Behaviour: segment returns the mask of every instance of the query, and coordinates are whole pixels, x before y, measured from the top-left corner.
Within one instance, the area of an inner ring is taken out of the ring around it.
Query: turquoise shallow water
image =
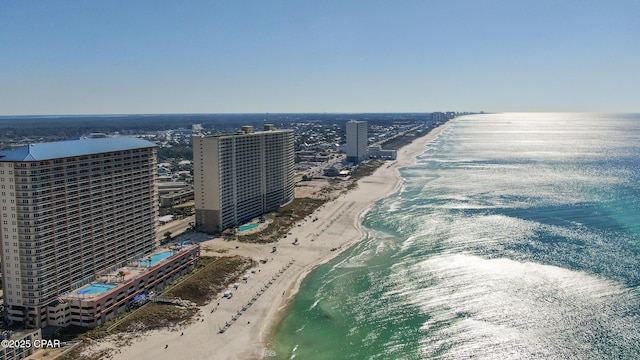
[[[640,115],[556,114],[515,114],[472,115],[457,120],[419,157],[416,165],[402,170],[403,190],[379,202],[366,216],[363,223],[368,236],[363,241],[309,275],[270,344],[269,359],[455,359],[472,357],[486,359],[640,358],[640,154]]]

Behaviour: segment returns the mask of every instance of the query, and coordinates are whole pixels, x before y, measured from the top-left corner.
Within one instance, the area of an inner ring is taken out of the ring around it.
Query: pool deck
[[[62,297],[66,297],[88,299],[92,299],[100,297],[109,292],[118,289],[119,286],[146,273],[156,266],[162,264],[173,257],[171,256],[161,259],[150,266],[146,265],[140,265],[140,262],[151,256],[163,253],[168,251],[172,251],[168,246],[158,247],[153,253],[148,255],[143,258],[130,261],[128,265],[103,274],[97,274],[95,280],[62,296]],[[83,294],[82,291],[91,286],[98,283],[111,284],[116,286],[101,292],[95,293],[89,293]],[[117,274],[121,271],[124,273],[124,278]],[[184,245],[188,248],[192,245]],[[179,249],[176,253],[180,253]]]

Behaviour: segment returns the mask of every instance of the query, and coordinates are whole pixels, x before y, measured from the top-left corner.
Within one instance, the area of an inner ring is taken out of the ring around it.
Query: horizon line
[[[635,114],[640,113],[640,111],[625,112],[603,111],[452,111],[411,111],[389,112],[385,111],[381,112],[232,112],[200,113],[198,112],[190,113],[115,113],[57,114],[0,114],[0,118],[23,117],[63,117],[100,116],[107,117],[130,116],[150,116],[173,115],[303,115],[334,115],[351,114],[355,115],[372,114],[419,114],[446,113],[485,114],[514,113],[581,113],[604,114]]]
[[[229,112],[207,113],[117,113],[75,114],[18,114],[0,115],[0,117],[50,117],[54,116],[59,117],[99,116],[148,116],[171,115],[290,115],[309,114],[320,115],[329,114],[333,115],[338,114],[430,114],[436,112],[445,113],[449,112],[458,113],[479,114],[482,112],[460,111],[423,111],[411,112],[408,111],[404,112]],[[497,113],[495,112],[487,112],[485,111],[481,113]]]

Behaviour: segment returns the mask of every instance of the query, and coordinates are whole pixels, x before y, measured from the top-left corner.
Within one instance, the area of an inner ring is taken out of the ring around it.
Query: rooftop
[[[145,140],[133,137],[112,137],[110,138],[85,138],[56,142],[29,144],[12,150],[0,151],[0,161],[22,162],[23,161],[38,161],[56,159],[77,156],[143,148],[156,147],[156,144]]]
[[[273,125],[269,124],[264,124],[264,131],[255,131],[253,126],[243,126],[240,131],[233,133],[226,133],[210,135],[194,135],[194,137],[209,138],[224,138],[246,136],[254,136],[272,133],[293,132],[293,129],[276,129]]]
[[[126,266],[97,275],[95,281],[89,284],[84,285],[68,293],[61,295],[60,298],[65,299],[77,298],[88,299],[100,298],[108,292],[121,289],[125,285],[129,285],[131,280],[133,280],[152,270],[156,265],[160,265],[175,260],[174,255],[183,253],[183,251],[190,250],[200,245],[187,242],[160,247],[150,254],[141,259],[131,260]]]

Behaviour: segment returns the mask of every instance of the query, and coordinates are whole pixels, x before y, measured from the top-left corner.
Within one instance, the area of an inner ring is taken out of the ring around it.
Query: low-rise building
[[[385,150],[380,147],[382,146],[377,145],[375,146],[369,146],[367,149],[369,159],[370,158],[376,158],[390,160],[395,160],[397,156],[397,151],[395,150]]]
[[[194,201],[194,190],[189,190],[187,191],[183,191],[178,193],[174,193],[160,196],[160,206],[164,208],[165,207],[171,207],[189,202],[190,201]]]
[[[172,281],[190,272],[198,265],[200,258],[200,244],[183,244],[170,247],[162,248],[146,257],[138,260],[132,261],[125,267],[114,269],[97,276],[96,281],[61,296],[53,303],[47,306],[47,324],[62,327],[74,325],[90,328],[94,328],[105,323],[119,313],[128,309],[136,297],[154,292],[158,292]]]
[[[157,184],[158,193],[160,196],[172,193],[185,191],[190,189],[190,185],[185,182],[174,181],[170,182],[161,182]]]

